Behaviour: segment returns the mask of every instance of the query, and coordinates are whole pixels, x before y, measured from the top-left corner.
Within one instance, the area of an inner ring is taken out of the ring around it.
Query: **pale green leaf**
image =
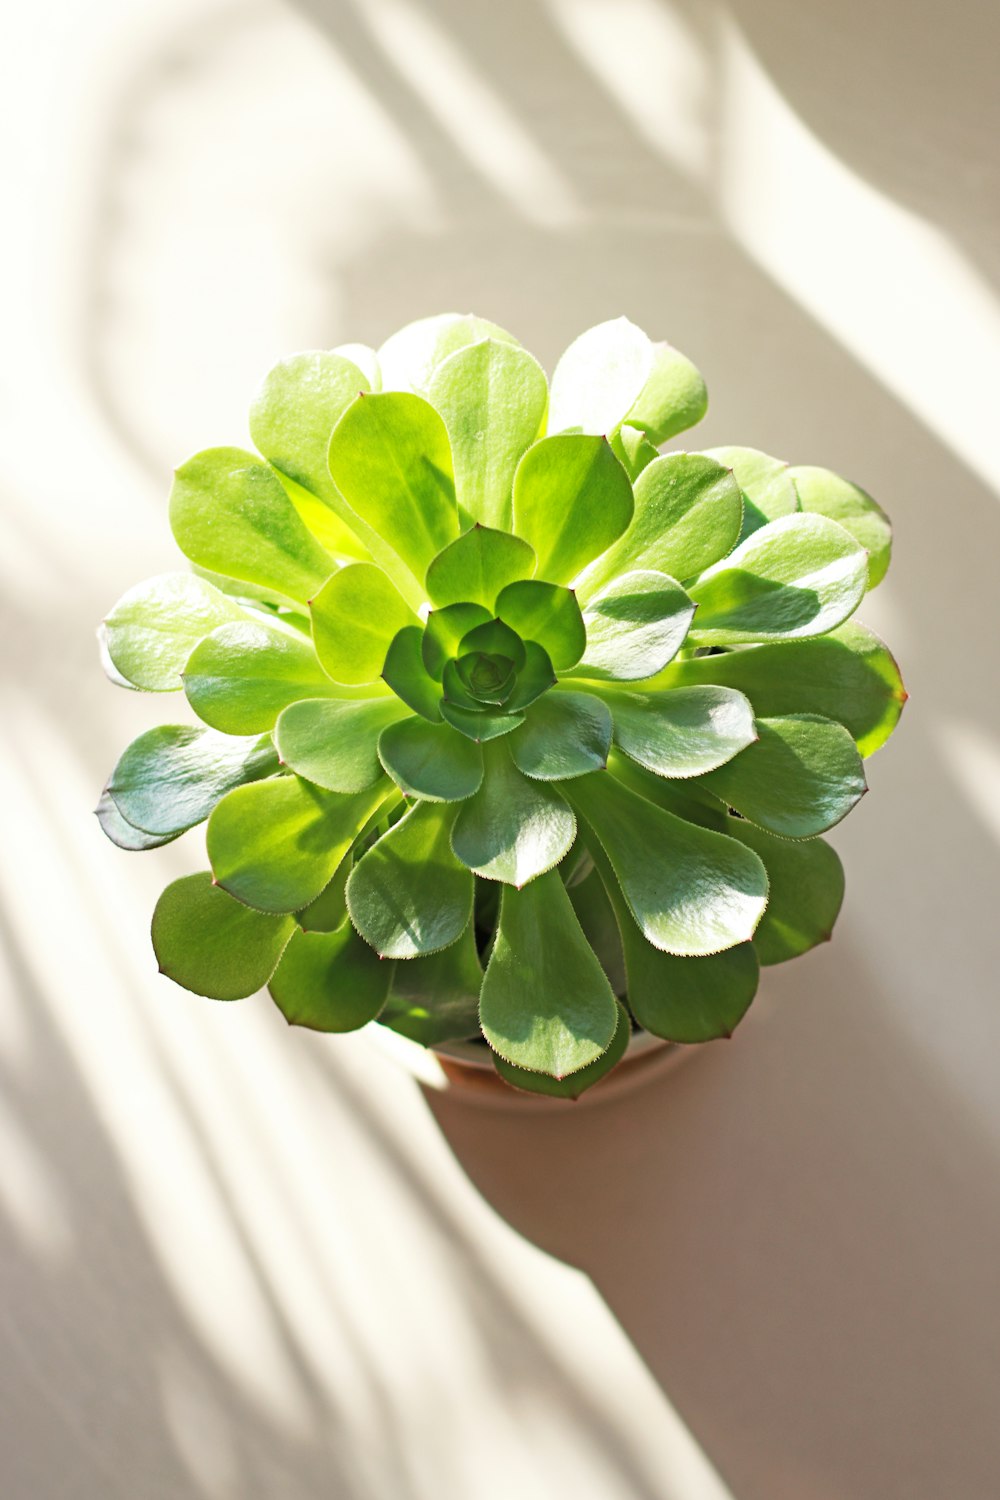
[[[383,391],[424,392],[439,365],[458,350],[487,338],[516,344],[517,340],[498,325],[473,315],[447,313],[423,318],[404,326],[385,341],[377,352]]]
[[[697,777],[724,764],[754,742],[757,736],[750,701],[742,694],[731,689],[705,686],[648,692],[596,689],[613,714],[615,743],[633,760],[658,775],[671,778]]]
[[[307,530],[274,470],[251,454],[235,448],[217,448],[201,452],[177,469],[170,498],[170,525],[179,547],[193,563],[238,580],[275,590],[295,601],[307,601],[334,570],[334,561]]]
[[[506,531],[511,525],[511,492],[515,469],[525,451],[537,436],[545,418],[548,391],[544,371],[533,357],[517,344],[487,339],[457,351],[437,367],[427,387],[427,397],[443,418],[451,444],[458,504],[466,519]]]
[[[691,632],[698,646],[721,646],[822,635],[840,625],[854,612],[865,592],[867,577],[867,555],[844,528],[820,515],[798,514],[783,517],[757,530],[729,556],[688,586],[699,612]]]
[[[640,396],[652,371],[655,357],[654,346],[644,332],[626,318],[620,317],[595,326],[577,337],[559,359],[551,381],[548,429],[553,434],[577,428],[588,434],[609,436],[619,426]]]
[[[537,558],[536,577],[556,583],[570,584],[587,565],[599,556],[627,529],[633,513],[632,489],[628,476],[605,437],[566,434],[542,439],[526,451],[514,477],[513,500],[514,530],[533,547]]]
[[[300,699],[343,694],[322,670],[310,641],[292,631],[246,618],[241,622],[220,626],[194,649],[183,672],[183,687],[193,709],[205,723],[228,734],[250,735],[272,729],[282,708]]]
[[[422,659],[427,672],[437,681],[441,681],[446,663],[458,655],[461,642],[471,629],[486,623],[492,618],[490,610],[480,604],[469,602],[458,602],[431,611],[427,617],[422,644]]]
[[[482,987],[480,1016],[483,1033],[493,1050],[508,1063],[561,1079],[595,1062],[609,1047],[619,1024],[618,1004],[598,960],[586,940],[559,875],[554,870],[521,889],[504,886],[497,935]]]
[[[123,818],[109,792],[105,787],[94,811],[100,827],[107,838],[119,848],[132,853],[164,846],[174,840],[180,834],[154,835],[134,827]]]
[[[614,434],[610,440],[612,448],[633,483],[648,465],[659,456],[658,449],[650,442],[645,433],[634,427],[623,425]]]
[[[473,876],[452,854],[450,836],[455,808],[449,804],[418,802],[358,861],[347,883],[347,901],[351,918],[363,938],[384,958],[408,959],[442,949],[457,941],[471,921],[473,902]]]
[[[187,573],[172,573],[156,576],[130,589],[115,605],[105,620],[105,646],[113,666],[129,684],[147,691],[180,690],[182,669],[195,646],[218,625],[247,618],[242,608],[207,581]]]
[[[752,941],[762,965],[774,965],[798,956],[830,938],[842,904],[845,886],[844,871],[836,851],[821,838],[797,841],[776,837],[742,819],[730,818],[728,831],[755,851],[765,864],[770,882],[768,907]]]
[[[509,711],[507,706],[490,711],[475,711],[442,699],[440,706],[441,715],[448,723],[477,744],[483,744],[511,733],[523,723],[524,713]]]
[[[788,839],[810,838],[829,829],[844,818],[867,790],[861,758],[851,734],[838,722],[810,715],[757,719],[758,740],[724,765],[700,778],[700,784],[752,822]]]
[[[885,575],[891,560],[892,530],[887,514],[867,492],[828,469],[815,466],[797,466],[789,469],[789,477],[798,493],[802,511],[824,515],[844,527],[868,553],[868,589],[875,588]]]
[[[377,1017],[386,1003],[394,965],[379,958],[346,921],[333,932],[296,932],[289,942],[268,986],[273,999],[288,1023],[324,1032],[341,1033],[357,1030]]]
[[[567,783],[566,794],[603,847],[637,923],[652,946],[682,956],[705,955],[729,948],[750,939],[767,903],[767,880],[763,864],[752,852],[732,839],[686,821],[628,789],[608,771]]]
[[[800,509],[798,495],[790,476],[789,466],[784,461],[776,459],[759,450],[745,447],[722,447],[706,450],[705,456],[711,458],[731,469],[744,497],[744,512],[740,541],[769,522],[794,513]]]
[[[562,691],[545,696],[528,709],[523,727],[509,743],[515,765],[527,776],[544,781],[558,781],[605,769],[611,742],[612,718],[608,708],[599,698],[580,692]]]
[[[382,765],[406,795],[433,801],[460,801],[473,795],[480,787],[483,777],[483,761],[480,747],[446,723],[432,724],[418,717],[411,717],[384,730],[378,742],[378,752]]]
[[[506,741],[497,741],[484,747],[485,777],[478,792],[460,807],[452,833],[452,848],[461,861],[480,876],[522,887],[558,864],[568,852],[576,836],[576,820],[570,807],[556,790],[525,777],[513,763]]]
[[[341,417],[357,396],[372,389],[369,381],[353,361],[333,351],[307,351],[285,358],[267,374],[251,405],[249,427],[253,442],[274,467],[300,486],[336,506],[337,496],[328,468],[327,458],[331,434]]]
[[[612,1070],[624,1057],[632,1034],[631,1023],[626,1009],[619,1003],[618,1025],[608,1049],[596,1060],[580,1070],[560,1079],[512,1065],[496,1053],[492,1054],[496,1071],[506,1082],[514,1087],[530,1093],[556,1098],[575,1100]]]
[[[275,774],[279,763],[269,736],[241,738],[191,726],[158,726],[137,737],[125,750],[114,769],[107,788],[121,816],[135,828],[159,837],[179,834],[205,819],[222,796],[237,786]]]
[[[409,712],[408,707],[393,695],[365,700],[305,699],[292,704],[281,713],[275,731],[275,740],[282,762],[298,775],[327,790],[348,794],[362,791],[375,784],[383,774],[377,751],[380,734],[389,726]]]
[[[176,880],[164,890],[157,903],[152,920],[152,942],[160,970],[179,985],[198,994],[218,1000],[234,1000],[251,995],[267,983],[296,928],[293,917],[253,911],[216,886],[207,871]]]
[[[357,836],[387,795],[391,784],[386,781],[353,797],[329,792],[295,776],[284,776],[235,789],[218,804],[208,821],[206,849],[217,882],[239,900],[264,912],[295,912],[309,905],[326,887]]]
[[[370,391],[377,392],[382,389],[382,381],[381,372],[376,351],[371,347],[362,343],[350,342],[335,347],[331,352],[348,360],[360,370],[365,377]]]
[[[419,619],[382,569],[372,564],[358,563],[346,566],[332,576],[310,603],[313,636],[318,657],[327,674],[336,682],[347,684],[372,683],[380,678],[391,641],[398,631],[408,625],[419,626]]]
[[[570,675],[587,678],[623,681],[643,680],[660,671],[684,644],[695,610],[691,599],[675,580],[655,571],[637,571],[624,574],[589,601],[583,616],[586,632],[586,648],[581,663]]]
[[[437,610],[447,606],[468,602],[478,603],[492,613],[498,595],[506,584],[533,576],[536,560],[532,548],[519,537],[478,524],[446,547],[431,564],[427,573],[427,590]]]
[[[532,640],[543,648],[557,671],[567,670],[580,660],[586,643],[586,630],[575,596],[571,590],[560,585],[533,579],[510,583],[499,595],[496,604],[497,615],[525,641]]]
[[[644,431],[653,445],[660,445],[670,438],[700,422],[707,412],[708,396],[703,377],[691,361],[678,350],[665,341],[653,344],[654,356],[651,370],[639,396],[624,418],[631,427]]]

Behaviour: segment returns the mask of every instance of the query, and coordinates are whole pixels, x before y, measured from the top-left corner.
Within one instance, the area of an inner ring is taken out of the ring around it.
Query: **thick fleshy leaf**
[[[495,618],[473,627],[462,637],[458,647],[458,654],[479,653],[497,654],[510,660],[517,671],[525,665],[526,656],[524,644],[519,634],[500,618]]]
[[[544,648],[556,671],[567,670],[579,661],[586,644],[586,632],[582,617],[573,591],[560,585],[533,579],[511,583],[498,596],[496,607],[498,616],[525,641],[532,640]]]
[[[759,965],[753,942],[744,942],[718,953],[701,956],[679,956],[658,950],[648,942],[635,921],[607,855],[596,840],[590,844],[599,877],[611,901],[623,950],[628,1004],[637,1023],[652,1034],[675,1043],[694,1044],[731,1036],[755,996],[759,980]]]
[[[206,850],[217,882],[239,900],[264,912],[295,912],[309,905],[325,889],[356,837],[388,794],[388,781],[352,797],[328,792],[295,776],[284,776],[235,789],[218,804],[208,821]]]
[[[758,740],[723,766],[700,778],[700,784],[752,822],[788,839],[810,838],[835,826],[855,805],[867,789],[862,761],[851,734],[838,722],[809,715],[757,719]]]
[[[536,577],[552,582],[567,584],[623,534],[633,515],[632,488],[627,474],[606,438],[575,434],[566,434],[542,439],[526,451],[514,477],[513,498],[514,530],[532,546],[537,558]]]
[[[310,603],[313,637],[317,654],[324,669],[334,681],[345,684],[363,684],[377,681],[381,675],[389,647],[395,634],[405,626],[420,626],[419,619],[382,569],[374,564],[359,563],[346,566],[332,576]]]
[[[485,776],[479,791],[460,808],[452,833],[452,848],[459,859],[479,876],[522,887],[554,867],[568,853],[576,836],[576,821],[571,808],[556,790],[525,777],[513,763],[507,742],[496,742],[484,748]]]
[[[483,761],[480,747],[446,723],[431,724],[419,717],[411,717],[384,729],[378,744],[378,753],[382,765],[406,795],[433,801],[461,801],[475,794],[483,780]]]
[[[427,590],[437,610],[447,606],[471,601],[485,607],[492,615],[498,594],[509,583],[531,577],[535,570],[536,559],[532,548],[517,536],[476,523],[472,528],[446,547],[431,564],[427,573]]]
[[[252,402],[249,419],[250,436],[259,450],[277,470],[305,489],[336,505],[337,497],[327,464],[330,437],[337,423],[358,395],[370,391],[370,382],[355,363],[334,351],[305,351],[282,360],[266,376]]]
[[[711,458],[731,469],[744,496],[744,514],[739,540],[743,540],[764,525],[783,516],[793,514],[800,509],[797,491],[792,482],[788,464],[756,449],[743,447],[722,447],[706,450],[705,456]]]
[[[427,387],[428,398],[443,419],[451,442],[458,504],[467,519],[504,530],[511,528],[511,493],[515,470],[524,452],[536,438],[545,418],[548,394],[545,373],[532,355],[515,343],[487,339],[460,349],[437,367]]]
[[[700,422],[707,412],[708,394],[703,377],[691,361],[678,350],[664,341],[655,344],[652,368],[643,389],[624,419],[631,427],[644,431],[653,444],[659,445]]]
[[[494,1052],[493,1057],[495,1069],[504,1081],[523,1091],[555,1098],[575,1100],[607,1074],[621,1061],[627,1050],[632,1033],[631,1023],[627,1010],[619,1003],[619,1015],[617,1028],[607,1050],[594,1062],[580,1070],[560,1079],[513,1065]]]
[[[386,1003],[394,965],[379,958],[346,920],[335,932],[296,932],[288,944],[268,986],[274,1002],[289,1023],[324,1032],[341,1033],[356,1030],[376,1018]]]
[[[379,1018],[380,1023],[425,1046],[433,1046],[442,1042],[479,1036],[479,996],[483,975],[476,944],[473,925],[471,922],[459,939],[444,950],[395,965],[388,1003]]]
[[[422,644],[422,659],[427,672],[437,681],[442,681],[445,664],[459,654],[461,640],[472,629],[487,622],[493,617],[490,610],[480,604],[472,602],[457,602],[431,611],[427,617]]]
[[[176,880],[164,890],[157,903],[152,920],[152,941],[160,971],[184,988],[215,1000],[234,1000],[252,995],[268,982],[297,926],[292,917],[251,910],[215,885],[209,872],[203,872]]]
[[[117,847],[130,852],[138,852],[160,847],[173,841],[180,834],[154,835],[134,827],[123,818],[106,787],[102,792],[95,813],[103,833]]]
[[[740,819],[730,817],[728,831],[755,851],[766,865],[770,884],[768,907],[752,941],[762,965],[774,965],[798,956],[830,938],[843,901],[845,883],[843,867],[835,850],[821,838],[793,842],[776,837]]]
[[[548,429],[553,435],[573,428],[594,435],[610,435],[619,426],[640,396],[653,369],[655,354],[654,346],[644,332],[626,318],[620,317],[595,326],[578,336],[560,357],[552,377],[549,406]]]
[[[277,722],[275,740],[282,762],[298,775],[327,790],[348,794],[362,791],[375,784],[384,774],[376,751],[380,735],[387,727],[408,713],[406,705],[393,695],[365,700],[306,699],[292,704],[283,711]]]
[[[892,529],[888,517],[874,499],[862,489],[827,468],[813,466],[795,466],[789,470],[789,479],[794,482],[803,511],[824,515],[844,527],[868,553],[868,589],[874,588],[884,577],[891,559]]]
[[[323,672],[311,643],[299,634],[258,621],[246,620],[219,627],[196,647],[186,665],[182,679],[187,699],[198,716],[213,728],[235,735],[260,733],[273,728],[281,711],[289,704],[306,697],[344,694]]]
[[[407,959],[441,950],[455,943],[469,925],[473,906],[473,877],[451,852],[450,836],[455,810],[452,805],[423,802],[416,803],[357,863],[347,883],[347,900],[351,918],[363,938],[384,958]]]
[[[383,391],[424,392],[438,366],[457,350],[486,339],[517,343],[513,336],[492,322],[472,315],[448,313],[423,318],[410,323],[391,335],[377,351]]]
[[[251,454],[235,448],[216,448],[198,454],[177,469],[170,499],[170,525],[179,547],[191,561],[230,578],[273,589],[294,600],[307,601],[334,570],[336,564],[305,527],[274,470]]]
[[[699,646],[730,645],[815,636],[836,628],[854,612],[865,592],[867,577],[867,555],[844,528],[820,515],[798,514],[783,517],[757,530],[732,553],[688,587],[700,610],[691,631]]]
[[[349,855],[342,860],[330,882],[314,900],[295,914],[299,926],[306,932],[331,932],[341,927],[348,917],[345,892],[346,883],[351,867],[351,859]],[[378,811],[372,816],[378,819]],[[368,828],[372,827],[370,818]]]
[[[382,379],[377,354],[374,348],[362,343],[351,342],[335,346],[330,353],[345,358],[355,365],[363,374],[371,391],[376,392],[382,390]]]
[[[619,1024],[618,1005],[607,978],[584,935],[558,872],[552,871],[521,889],[504,886],[496,940],[483,982],[480,1006],[481,1029],[497,1055],[518,1066],[560,1079],[595,1062],[610,1045]]]
[[[761,916],[767,900],[767,879],[763,864],[742,843],[688,822],[631,791],[607,771],[566,784],[566,794],[603,847],[621,885],[626,901],[645,937],[654,947],[683,956],[711,954],[749,940]]]
[[[567,889],[575,912],[588,941],[598,958],[616,995],[625,996],[627,984],[620,930],[615,911],[609,899],[601,876],[585,846],[578,840],[581,863],[588,869],[581,880],[566,880]]]
[[[207,581],[188,573],[172,573],[156,576],[132,588],[116,603],[106,619],[104,642],[111,662],[127,683],[147,691],[179,690],[182,686],[181,671],[195,646],[221,624],[247,618],[242,608]]]
[[[359,397],[336,425],[330,444],[329,463],[332,478],[352,510],[364,520],[408,567],[420,585],[432,560],[459,532],[450,447],[444,423],[433,407],[416,395],[392,392]],[[377,562],[384,559],[372,549]],[[413,594],[403,589],[412,604]]]
[[[157,836],[174,836],[206,819],[221,797],[237,786],[272,775],[278,771],[278,760],[269,736],[241,738],[191,726],[158,726],[137,737],[121,755],[107,788],[122,817],[135,828]]]
[[[655,687],[677,687],[711,682],[739,689],[750,699],[757,714],[770,717],[801,712],[813,713],[843,723],[854,737],[862,756],[869,756],[891,736],[907,697],[896,663],[880,639],[854,619],[829,635],[802,641],[781,642],[735,651],[708,655],[672,664],[656,679]]]
[[[753,712],[748,698],[732,689],[705,686],[648,692],[630,692],[604,689],[598,690],[613,715],[615,742],[626,755],[657,775],[673,778],[698,777],[732,759],[757,739]]]
[[[557,680],[554,668],[548,653],[536,641],[528,640],[525,644],[525,662],[517,672],[514,690],[504,704],[505,712],[511,713],[526,709],[551,688]]]
[[[625,534],[580,580],[579,591],[585,601],[601,588],[627,571],[650,568],[679,579],[691,578],[724,557],[735,545],[740,532],[743,504],[740,489],[732,474],[712,459],[700,454],[676,453],[658,457],[645,468],[635,484],[633,520]]]
[[[612,719],[609,708],[596,697],[580,692],[561,691],[548,695],[530,707],[526,714],[524,726],[510,742],[510,750],[515,764],[526,776],[543,781],[560,781],[606,768],[612,733]]]
[[[482,710],[478,712],[442,699],[440,706],[441,716],[452,726],[477,744],[483,744],[504,736],[519,728],[525,719],[523,713],[509,711],[507,705],[490,711]]]
[[[622,681],[643,680],[662,670],[684,643],[695,609],[689,596],[674,579],[655,571],[637,571],[623,575],[591,599],[584,612],[586,648],[582,661],[571,675],[589,678]]]
[[[641,430],[624,424],[611,439],[612,448],[628,475],[633,484],[646,467],[659,456],[658,450]]]
[[[431,722],[438,722],[441,718],[440,700],[441,687],[428,673],[425,666],[423,652],[424,630],[417,626],[405,626],[393,638],[386,656],[382,674],[384,682],[405,704]]]

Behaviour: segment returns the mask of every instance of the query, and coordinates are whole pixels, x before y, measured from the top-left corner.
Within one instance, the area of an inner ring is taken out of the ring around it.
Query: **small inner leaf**
[[[567,670],[580,660],[586,644],[586,631],[578,604],[572,590],[556,584],[535,580],[510,583],[497,598],[497,615],[524,641],[533,640],[544,649],[557,672]]]
[[[437,608],[466,601],[472,601],[484,606],[492,616],[498,594],[508,583],[532,577],[535,570],[536,559],[532,548],[519,537],[477,523],[438,555],[428,569],[426,583],[431,600]]]
[[[384,682],[405,704],[431,722],[438,722],[441,718],[440,702],[441,688],[428,673],[424,664],[423,643],[425,632],[416,626],[406,626],[396,634],[391,643],[385,661],[382,674]]]
[[[425,624],[422,651],[424,665],[429,674],[438,681],[442,681],[445,664],[459,654],[460,643],[465,635],[476,626],[487,623],[491,618],[490,612],[480,604],[459,602],[431,611]]]

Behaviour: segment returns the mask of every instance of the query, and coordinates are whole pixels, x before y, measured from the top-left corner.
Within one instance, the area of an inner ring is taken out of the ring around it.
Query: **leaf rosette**
[[[575,1097],[620,1061],[635,1026],[679,1044],[729,1036],[751,1004],[762,964],[782,963],[829,937],[844,893],[842,866],[823,836],[866,791],[862,761],[893,732],[905,695],[893,657],[853,615],[888,566],[890,534],[884,514],[865,492],[823,468],[795,468],[748,447],[660,453],[658,447],[701,419],[707,400],[701,376],[686,357],[620,318],[585,332],[562,356],[549,383],[539,363],[504,330],[477,318],[445,315],[408,326],[375,351],[356,346],[292,356],[269,374],[253,402],[249,428],[258,453],[223,447],[198,454],[177,470],[169,510],[174,536],[194,571],[157,577],[127,592],[101,627],[102,656],[113,681],[145,691],[182,691],[198,721],[143,733],[118,760],[97,810],[105,833],[124,849],[157,848],[204,821],[210,871],[176,880],[158,901],[151,932],[161,970],[184,987],[220,1000],[249,995],[265,985],[290,1023],[343,1032],[376,1021],[426,1045],[481,1037],[505,1080],[525,1089]]]

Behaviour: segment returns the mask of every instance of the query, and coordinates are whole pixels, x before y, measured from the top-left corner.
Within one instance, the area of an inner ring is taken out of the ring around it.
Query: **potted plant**
[[[125,850],[158,848],[205,820],[209,871],[173,881],[156,904],[151,935],[160,970],[191,991],[226,1001],[267,987],[288,1022],[334,1033],[377,1022],[429,1047],[454,1046],[520,1090],[575,1098],[619,1064],[642,1035],[688,1045],[731,1035],[753,999],[761,966],[789,960],[829,937],[844,894],[841,861],[822,837],[865,793],[863,760],[892,733],[906,695],[890,652],[853,614],[889,565],[890,527],[865,492],[821,467],[792,467],[749,447],[660,454],[659,448],[705,414],[705,383],[687,358],[621,318],[588,330],[566,350],[551,378],[510,334],[478,318],[447,315],[409,325],[375,351],[357,345],[291,356],[268,374],[251,407],[250,432],[258,453],[225,447],[200,453],[177,469],[169,509],[174,537],[193,568],[140,583],[115,604],[100,631],[106,668],[116,683],[145,691],[182,691],[198,720],[144,732],[120,756],[97,809],[104,832]]]

